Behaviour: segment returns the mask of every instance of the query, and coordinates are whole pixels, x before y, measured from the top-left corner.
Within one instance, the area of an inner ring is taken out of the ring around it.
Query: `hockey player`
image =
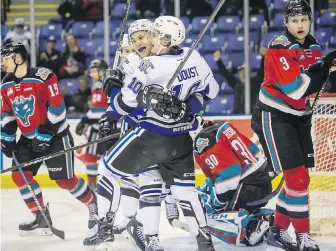
[[[316,40],[309,32],[312,21],[312,15],[311,8],[305,0],[291,0],[286,4],[284,12],[284,20],[286,27],[285,33],[274,38],[270,41],[265,58],[265,76],[259,95],[259,100],[252,116],[252,128],[258,136],[268,159],[272,164],[276,172],[282,172],[286,183],[279,196],[276,208],[274,227],[270,228],[268,239],[269,250],[285,250],[318,251],[319,247],[312,239],[309,233],[310,229],[309,222],[309,173],[308,168],[314,166],[313,147],[311,135],[311,122],[312,112],[309,106],[309,95],[318,92],[327,79],[331,65],[336,56],[335,51],[322,58],[322,49]],[[287,230],[291,223],[295,230],[297,243],[288,235]]]
[[[245,244],[250,246],[258,244],[263,241],[263,237],[269,227],[269,218],[272,218],[273,210],[268,210],[260,211],[259,209],[267,204],[267,200],[256,206],[248,206],[248,202],[253,202],[262,199],[272,191],[271,181],[275,176],[270,174],[266,159],[258,147],[232,125],[228,121],[218,125],[214,125],[210,122],[203,126],[203,120],[199,117],[200,127],[195,131],[191,132],[191,136],[194,138],[194,153],[195,159],[203,172],[207,176],[206,180],[198,189],[206,206],[208,217],[208,222],[212,234],[223,241],[233,244]]]
[[[99,121],[101,117],[105,112],[108,105],[108,100],[102,89],[103,87],[101,81],[104,71],[109,67],[104,60],[92,60],[88,68],[89,68],[89,74],[93,82],[91,89],[91,103],[89,111],[82,117],[79,123],[76,128],[76,135],[82,135],[86,133],[87,129],[91,126],[88,138],[88,142],[98,139],[99,137],[98,131],[99,127]],[[97,166],[98,156],[102,154],[103,148],[102,144],[93,144],[87,147],[86,153],[82,159],[86,165],[87,171],[88,181],[89,185],[93,191],[96,187],[97,179]],[[114,129],[116,129],[116,122],[114,125]]]
[[[105,157],[102,166],[104,173],[103,179],[109,183],[113,192],[110,196],[112,203],[111,207],[113,212],[119,196],[117,181],[121,177],[146,170],[151,166],[159,166],[161,173],[165,173],[165,179],[171,187],[172,194],[179,202],[190,227],[192,235],[197,237],[199,251],[214,250],[201,203],[194,187],[194,172],[192,150],[192,142],[188,132],[198,125],[193,115],[202,109],[203,95],[211,99],[217,95],[219,88],[209,67],[201,56],[195,50],[174,84],[173,90],[176,95],[175,99],[170,92],[164,94],[163,88],[175,71],[179,61],[183,58],[188,48],[182,49],[178,46],[184,41],[185,31],[183,23],[175,17],[166,16],[156,19],[151,36],[152,44],[151,53],[157,56],[145,57],[133,74],[126,74],[120,84],[122,85],[121,92],[112,99],[110,105],[113,113],[122,114],[131,114],[140,106],[146,108],[145,112],[139,120],[138,127],[134,130],[127,133],[109,152]],[[143,219],[151,219],[158,222],[160,214],[160,193],[154,191],[143,196],[141,202],[143,207],[152,207],[151,215],[142,215]],[[104,240],[108,240],[112,235],[113,217],[107,219],[106,215],[98,215],[103,218],[100,222],[99,237]],[[162,251],[157,234],[152,235],[146,235],[147,251]],[[146,230],[145,222],[143,222],[145,234]],[[148,48],[140,48],[142,52]],[[141,92],[146,87],[146,91]]]
[[[13,151],[19,163],[23,163],[39,157],[73,147],[73,140],[69,130],[69,126],[66,117],[65,105],[56,75],[50,70],[46,68],[32,68],[27,65],[28,52],[22,44],[13,42],[5,45],[1,49],[1,55],[7,75],[3,79],[1,87],[1,150],[7,157],[13,158]],[[73,196],[89,207],[89,229],[95,222],[92,217],[97,213],[97,207],[94,195],[84,180],[74,174],[74,155],[70,152],[46,161],[50,178],[55,181],[58,186],[69,191]],[[36,217],[32,222],[20,224],[18,229],[27,232],[42,232],[47,233],[48,226],[34,201],[33,196],[18,169],[12,172],[12,180],[17,186],[27,206]],[[41,188],[34,178],[42,162],[23,168],[24,174],[35,193],[47,217],[52,225],[48,208],[44,205]],[[16,138],[17,127],[21,132],[21,136],[17,143]]]
[[[122,43],[121,48],[121,57],[124,58],[128,55],[135,52],[135,50],[130,45],[129,40],[129,36],[128,34],[124,34]]]

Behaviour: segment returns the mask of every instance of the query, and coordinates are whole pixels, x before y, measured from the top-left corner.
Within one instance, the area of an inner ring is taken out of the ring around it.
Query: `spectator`
[[[67,89],[62,89],[66,106],[68,110],[78,113],[86,113],[89,109],[89,101],[91,94],[90,85],[89,87],[89,82],[85,75],[83,75],[79,77],[79,89],[77,93],[72,95],[68,95],[67,93]]]
[[[85,58],[85,54],[81,50],[76,39],[75,38],[72,34],[68,34],[66,37],[66,45],[64,53],[63,51],[61,67],[59,71],[60,78],[74,78],[78,77],[83,74],[84,74]]]
[[[98,21],[103,20],[103,0],[84,0],[83,2],[82,9],[82,13],[84,18],[81,20],[94,21]]]
[[[21,43],[26,47],[27,51],[30,51],[30,45],[29,47],[31,37],[31,33],[30,32],[25,30],[25,22],[24,18],[16,18],[15,21],[15,27],[13,31],[9,31],[4,39],[4,44],[11,42],[17,42]]]
[[[245,113],[245,95],[244,97],[245,87],[244,85],[245,81],[245,66],[243,65],[238,68],[239,79],[236,78],[231,72],[227,70],[223,63],[221,59],[221,52],[217,50],[214,54],[214,60],[217,64],[219,69],[220,74],[225,78],[227,82],[234,91],[234,106],[233,113],[240,114]],[[258,75],[255,77],[251,77],[251,82],[250,80],[251,88],[250,104],[253,108],[258,96],[258,95],[263,79]]]
[[[61,65],[61,52],[55,49],[56,44],[56,40],[54,36],[50,36],[47,40],[47,43],[46,50],[40,53],[39,60],[37,65],[40,67],[45,67],[51,69],[57,76]]]
[[[83,3],[83,0],[63,0],[63,1],[59,6],[57,10],[59,14],[62,18],[63,22],[63,27],[65,27],[67,23],[71,20],[79,20],[82,14],[81,11]]]
[[[136,9],[140,11],[140,14],[141,18],[155,18],[159,16],[160,14],[160,1],[156,0],[137,0],[135,1],[136,5]]]

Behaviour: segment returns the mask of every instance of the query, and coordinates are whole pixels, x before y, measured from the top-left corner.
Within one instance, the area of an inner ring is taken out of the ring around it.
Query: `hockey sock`
[[[157,235],[159,231],[161,208],[160,198],[162,191],[162,184],[152,184],[150,185],[140,186],[140,197],[139,206],[142,222],[144,229],[144,235]]]
[[[139,204],[139,198],[140,196],[139,191],[139,187],[135,180],[126,178],[122,178],[120,182],[121,188],[121,195],[122,193],[121,199],[121,203],[123,210],[124,216],[130,218],[130,217],[134,217],[136,215]]]
[[[189,230],[191,235],[195,237],[199,235],[199,228],[207,226],[206,217],[206,213],[200,198],[194,187],[194,181],[186,181],[180,180],[179,183],[181,185],[171,185],[171,192],[173,196],[178,202],[181,208],[185,218],[189,226]]]
[[[290,219],[288,215],[287,209],[286,203],[285,205],[286,192],[283,187],[283,189],[279,194],[276,206],[276,210],[274,218],[274,225],[278,226],[283,229],[286,230],[287,230],[290,224]]]
[[[296,232],[310,232],[309,215],[309,211],[308,190],[310,178],[309,177],[308,169],[303,166],[301,166],[294,169],[284,171],[284,175],[286,183],[286,185],[284,188],[286,191],[285,199],[285,203],[287,208],[288,215],[293,226]]]
[[[19,189],[20,193],[21,194],[24,201],[32,213],[37,213],[35,212],[39,211],[38,207],[34,200],[33,196],[35,196],[33,194],[28,187],[19,171],[13,171],[12,174],[12,179]],[[31,171],[24,171],[24,173],[29,183],[29,184],[34,192],[42,208],[46,207],[44,206],[42,192],[38,183],[33,179],[33,175]]]
[[[57,185],[62,188],[67,190],[77,199],[86,205],[88,205],[92,203],[94,199],[94,196],[92,192],[89,188],[87,184],[84,179],[80,177],[74,176],[73,178],[69,179],[56,180]]]
[[[118,184],[116,179],[112,176],[100,176],[98,181],[97,190],[98,213],[98,214],[100,218],[106,217],[107,213],[111,212],[114,213],[118,210],[120,202],[120,197],[121,193],[120,191],[120,187]]]

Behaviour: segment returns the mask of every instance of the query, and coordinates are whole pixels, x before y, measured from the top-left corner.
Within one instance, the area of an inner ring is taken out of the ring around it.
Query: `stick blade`
[[[65,232],[61,230],[59,230],[51,226],[51,228],[50,228],[52,233],[58,237],[64,240],[65,238]]]

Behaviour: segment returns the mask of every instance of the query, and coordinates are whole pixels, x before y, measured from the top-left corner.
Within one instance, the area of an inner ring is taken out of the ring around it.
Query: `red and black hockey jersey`
[[[288,33],[274,37],[270,42],[265,57],[265,64],[264,68],[265,76],[259,95],[259,103],[263,110],[275,109],[298,116],[302,116],[310,113],[309,106],[309,97],[303,97],[310,83],[310,78],[302,71],[307,70],[310,65],[320,60],[322,55],[322,48],[314,37],[309,34],[306,38],[304,44],[300,44]]]
[[[50,70],[46,68],[28,68],[27,75],[20,79],[18,79],[11,73],[6,75],[2,81],[1,90],[1,99],[2,103],[1,116],[1,132],[10,135],[16,134],[17,126],[23,135],[28,138],[34,138],[35,130],[42,125],[47,129],[56,135],[68,129],[68,124],[66,118],[66,108],[56,75]]]
[[[96,120],[98,122],[102,115],[105,113],[108,106],[108,99],[103,90],[103,84],[99,81],[95,81],[92,86],[91,91],[91,105],[89,110],[86,115],[89,119]]]

